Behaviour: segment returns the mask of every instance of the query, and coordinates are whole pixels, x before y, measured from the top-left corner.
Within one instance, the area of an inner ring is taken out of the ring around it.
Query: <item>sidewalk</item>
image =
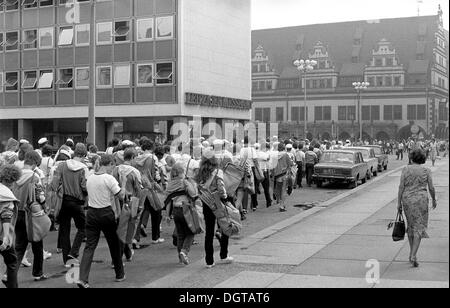
[[[447,159],[437,162],[436,168],[432,168],[438,201],[438,209],[430,213],[429,239],[424,240],[418,255],[420,265],[419,269],[412,269],[408,261],[409,246],[407,242],[393,243],[391,236],[392,230],[387,230],[387,224],[395,218],[397,191],[401,171],[395,171],[376,182],[333,202],[326,202],[321,205],[329,208],[314,208],[242,240],[230,248],[230,254],[236,258],[236,264],[219,266],[211,270],[205,269],[202,260],[150,284],[145,287],[209,287],[226,288],[347,287],[359,287],[363,288],[380,287],[449,287],[449,206],[448,185],[449,164]],[[379,263],[380,283],[367,283],[365,274],[370,270],[366,266],[367,261],[374,259]]]

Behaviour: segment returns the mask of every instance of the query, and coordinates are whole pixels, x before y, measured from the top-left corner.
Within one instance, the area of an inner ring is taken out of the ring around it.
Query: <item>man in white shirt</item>
[[[272,202],[270,194],[270,143],[264,143],[262,147],[264,148],[260,149],[261,145],[259,144],[255,144],[255,148],[257,153],[257,157],[260,167],[263,172],[264,176],[264,180],[261,183],[263,187],[266,202],[266,206],[267,208],[271,206]]]
[[[120,245],[120,241],[116,232],[117,228],[116,221],[118,217],[118,211],[112,208],[116,208],[114,199],[116,196],[123,200],[124,193],[122,192],[116,179],[111,175],[114,168],[114,158],[109,155],[103,155],[100,160],[100,167],[99,171],[90,176],[86,185],[89,197],[88,208],[86,220],[86,244],[80,266],[80,278],[77,284],[80,288],[89,288],[88,280],[89,274],[95,251],[99,241],[101,230],[104,234],[109,248],[113,263],[116,276],[115,282],[121,282],[125,280],[125,274],[121,256]]]

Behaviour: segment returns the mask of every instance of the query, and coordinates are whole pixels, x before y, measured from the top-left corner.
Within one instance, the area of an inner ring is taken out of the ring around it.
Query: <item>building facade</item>
[[[370,83],[369,89],[361,91],[360,102],[364,139],[384,140],[408,137],[412,135],[434,136],[448,139],[448,33],[443,27],[442,10],[435,16],[417,17],[314,25],[252,31],[252,62],[253,120],[259,122],[279,122],[279,135],[286,137],[294,136],[324,139],[342,139],[359,138],[358,94],[352,83],[365,81]],[[318,61],[312,72],[302,73],[292,63],[298,59]],[[305,111],[305,82],[306,86],[306,116]],[[305,116],[308,128],[305,133]]]
[[[101,149],[114,136],[125,138],[136,138],[142,135],[160,134],[169,139],[173,123],[187,123],[195,116],[202,116],[205,123],[249,120],[251,115],[251,53],[250,0],[188,0],[96,0],[95,33],[90,33],[91,9],[90,0],[22,0],[0,0],[0,140],[12,137],[34,140],[43,136],[50,137],[55,144],[60,144],[67,136],[83,142],[86,138],[89,95],[90,42],[92,35],[95,43],[96,125],[96,140]]]

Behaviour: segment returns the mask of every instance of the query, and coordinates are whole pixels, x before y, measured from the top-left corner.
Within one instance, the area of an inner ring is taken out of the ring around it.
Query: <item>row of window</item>
[[[15,51],[20,49],[19,45],[23,45],[23,49],[46,49],[53,48],[55,43],[54,41],[55,29],[52,27],[23,30],[21,41],[19,37],[19,31],[0,32],[0,52],[4,50],[9,51]],[[136,19],[136,41],[141,42],[146,41],[172,39],[174,34],[174,20],[173,16],[161,16],[163,17]],[[123,21],[106,22],[96,23],[96,41],[97,45],[102,45],[116,43],[130,42],[132,34],[129,20],[121,20]],[[90,24],[80,24],[78,25],[62,26],[56,29],[58,37],[57,46],[88,46],[90,43]]]
[[[373,66],[380,67],[385,66],[390,67],[394,66],[394,63],[398,62],[393,60],[395,59],[392,57],[385,57],[387,58],[381,57],[377,57],[379,58],[374,58],[373,62]]]
[[[271,80],[264,80],[260,81],[256,81],[252,82],[252,88],[255,92],[257,90],[261,91],[268,90],[272,90],[273,88],[273,81]]]
[[[60,89],[88,89],[90,76],[88,67],[76,67],[74,68],[62,68],[58,69],[56,79],[52,69],[35,70],[23,71],[21,77],[18,72],[0,72],[0,92],[2,92],[4,87],[5,92],[14,92],[21,88],[25,90],[48,89],[52,89],[55,85]],[[174,64],[170,62],[162,63],[142,63],[136,64],[135,74],[136,86],[141,87],[147,87],[173,84]],[[129,87],[131,84],[131,64],[117,64],[108,66],[96,66],[96,82],[97,88],[110,88],[114,85],[116,87]]]
[[[403,105],[384,105],[384,121],[403,120]],[[373,105],[371,106],[362,106],[361,115],[363,121],[381,121],[380,111],[381,107],[377,105]],[[426,105],[407,105],[407,120],[426,120]],[[357,121],[356,108],[355,106],[338,106],[338,121]],[[331,106],[314,106],[314,121],[331,121],[332,117]],[[271,108],[255,108],[255,121],[270,122],[271,120]],[[305,118],[305,107],[291,107],[291,121],[298,122],[304,122]],[[277,123],[285,121],[284,115],[285,109],[284,107],[276,107],[275,118]],[[308,122],[308,109],[307,107],[306,119]],[[446,105],[444,105],[440,108],[444,109]]]
[[[401,86],[402,84],[402,80],[401,76],[392,76],[388,75],[390,76],[373,76],[367,77],[367,82],[373,87],[382,87]]]
[[[24,9],[29,9],[33,8],[53,6],[55,3],[61,5],[65,5],[68,3],[73,3],[76,1],[77,3],[90,2],[90,0],[34,0],[0,0],[0,13],[4,9],[7,11],[14,11],[18,9],[21,4]],[[95,0],[98,2],[113,1],[111,0]]]
[[[307,79],[306,81],[306,85],[307,89],[317,89],[332,88],[333,86],[332,78],[323,78],[321,79]],[[299,78],[295,78],[293,79],[284,79],[280,80],[280,89],[298,89],[300,83]]]

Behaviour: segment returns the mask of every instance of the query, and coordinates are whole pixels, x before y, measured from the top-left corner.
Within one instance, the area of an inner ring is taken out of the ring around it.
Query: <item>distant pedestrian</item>
[[[398,211],[404,211],[406,217],[408,226],[407,231],[410,248],[410,253],[409,260],[414,267],[418,267],[417,254],[422,238],[428,238],[427,232],[429,215],[428,210],[429,203],[428,190],[432,198],[433,210],[437,207],[435,191],[433,184],[431,170],[422,166],[426,161],[426,155],[424,151],[420,149],[416,149],[411,154],[412,164],[404,168],[401,177],[398,195]]]

